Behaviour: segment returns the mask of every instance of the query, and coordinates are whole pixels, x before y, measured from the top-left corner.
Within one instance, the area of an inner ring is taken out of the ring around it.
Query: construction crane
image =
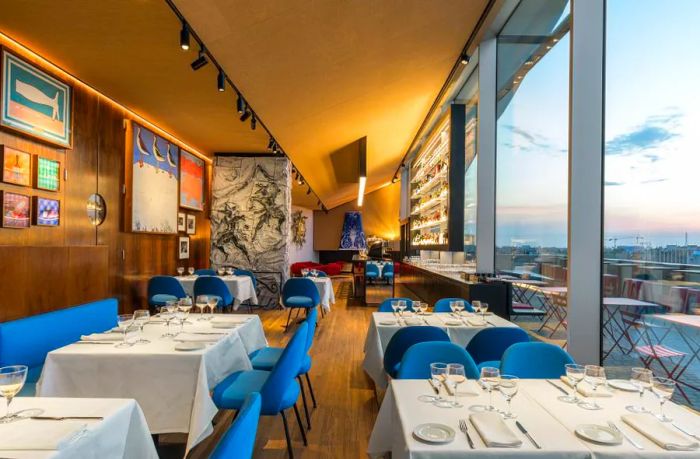
[[[636,236],[628,236],[616,237],[608,238],[607,241],[613,243],[613,248],[617,248],[617,244],[618,240],[621,240],[634,239],[637,246],[641,246],[644,240],[644,236],[640,236],[638,235]]]

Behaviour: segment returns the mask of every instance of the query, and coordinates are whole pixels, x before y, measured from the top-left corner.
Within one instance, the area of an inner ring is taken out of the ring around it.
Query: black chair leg
[[[287,421],[284,411],[280,411],[280,412],[283,422],[285,433],[287,445],[288,452],[290,459],[293,459],[294,455],[293,456],[293,451],[292,444],[289,431],[289,427]]]
[[[294,410],[298,425],[299,426],[303,441],[304,446],[308,446],[305,430],[304,430],[299,411],[297,406],[295,402],[294,406]]]
[[[311,430],[311,426],[309,413],[307,403],[304,386],[303,383],[301,376],[297,376],[297,377],[299,384],[302,397],[303,405],[306,419],[309,432]]]
[[[314,408],[317,408],[317,405],[313,389],[311,383],[308,371],[305,375],[306,380],[308,385]]]
[[[292,312],[292,308],[289,308],[289,312],[287,321],[285,327],[285,332],[289,331],[288,330],[289,325],[291,317]]]

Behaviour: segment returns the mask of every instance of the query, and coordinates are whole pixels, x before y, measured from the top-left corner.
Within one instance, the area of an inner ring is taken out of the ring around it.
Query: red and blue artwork
[[[182,149],[180,159],[180,207],[201,211],[204,210],[204,185],[205,165],[203,160],[183,150]]]
[[[59,226],[60,220],[60,200],[39,197],[35,197],[34,211],[35,215],[34,224],[40,226]]]
[[[30,228],[30,212],[31,204],[30,197],[26,195],[4,191],[2,194],[2,228]]]

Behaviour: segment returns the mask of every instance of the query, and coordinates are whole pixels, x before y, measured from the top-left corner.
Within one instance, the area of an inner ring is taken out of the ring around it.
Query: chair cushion
[[[253,352],[249,356],[254,369],[261,370],[270,371],[278,361],[284,349],[285,348],[270,347],[266,347]],[[311,357],[307,354],[303,359],[299,374],[302,375],[308,372],[311,367]]]
[[[384,272],[382,276],[386,278],[392,278],[394,277],[394,273],[392,272]]]
[[[239,410],[242,406],[247,395],[253,392],[260,392],[271,372],[260,370],[250,370],[231,374],[216,386],[213,392],[213,399],[216,405],[220,409],[232,409]],[[297,381],[293,380],[289,388],[285,391],[281,405],[283,410],[292,407],[298,398],[300,393],[300,389]],[[276,415],[279,413],[264,412],[263,410],[262,415]]]
[[[370,278],[374,278],[378,277],[378,273],[374,272],[366,272],[365,275],[365,277]]]
[[[482,362],[477,365],[478,369],[480,370],[485,367],[501,368],[500,367],[500,360],[489,360],[491,361],[486,361]]]
[[[307,353],[303,359],[301,367],[298,375],[302,375],[307,373],[311,370],[312,362],[311,358]]]
[[[151,297],[150,303],[153,305],[159,306],[163,306],[169,301],[177,301],[178,299],[176,296],[167,294],[156,294]]]
[[[313,301],[314,300],[310,298],[305,296],[290,296],[283,301],[286,307],[295,308],[311,308],[315,306]]]

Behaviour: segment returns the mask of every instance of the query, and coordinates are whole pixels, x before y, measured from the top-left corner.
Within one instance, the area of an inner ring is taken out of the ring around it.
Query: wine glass
[[[177,301],[167,301],[165,306],[161,308],[160,316],[166,323],[167,331],[161,337],[167,338],[175,336],[170,332],[170,325],[174,317],[175,310],[177,307]]]
[[[458,408],[463,406],[457,399],[457,387],[461,384],[465,382],[467,378],[466,378],[464,366],[461,364],[456,364],[452,363],[447,365],[446,383],[452,390],[454,399],[451,406]]]
[[[391,307],[393,311],[393,314],[396,319],[397,316],[398,309],[399,305],[399,302],[397,301],[391,301]]]
[[[482,320],[486,321],[485,316],[488,311],[489,306],[488,303],[484,302],[480,302],[480,311],[482,316]]]
[[[207,304],[208,304],[210,311],[210,315],[208,319],[210,321],[213,317],[214,313],[219,301],[217,297],[215,296],[210,296],[209,295]]]
[[[231,267],[227,267],[226,269],[226,273],[228,276],[232,276],[234,273],[234,269]]]
[[[399,300],[398,302],[398,306],[399,316],[402,317],[403,317],[403,313],[405,310],[407,306],[406,301],[404,300]]]
[[[452,315],[454,316],[456,312],[456,301],[450,301],[449,303],[449,307]]]
[[[130,327],[134,324],[134,314],[118,314],[118,320],[117,324],[120,331],[123,335],[123,339],[121,343],[117,344],[116,347],[121,348],[126,347],[130,347],[134,344],[127,341],[127,335]]]
[[[0,367],[0,393],[6,400],[6,412],[4,416],[0,418],[0,424],[15,421],[15,415],[10,414],[10,405],[13,399],[22,389],[25,383],[28,369],[28,367],[23,365],[13,365],[11,366]]]
[[[517,415],[513,414],[511,410],[511,401],[513,397],[517,394],[518,390],[518,386],[519,378],[514,376],[508,375],[501,375],[500,380],[498,387],[499,392],[502,394],[506,401],[507,408],[505,413],[503,413],[504,418],[509,419],[513,419],[517,417]]]
[[[184,273],[184,267],[178,267],[177,270],[178,276],[180,276],[181,277]]]
[[[500,369],[493,367],[482,367],[480,374],[480,381],[483,386],[487,388],[489,395],[489,404],[487,408],[486,407],[487,411],[494,411],[492,392],[499,385],[500,381]]]
[[[136,344],[147,344],[151,342],[143,337],[143,331],[145,324],[150,320],[150,314],[149,310],[145,309],[141,309],[139,310],[135,310],[133,316],[134,323],[139,327],[139,338],[136,342]]]
[[[477,300],[473,300],[475,301],[472,301],[472,306],[475,313],[476,313],[480,312],[481,306],[481,301]]]
[[[579,403],[580,401],[578,395],[577,388],[580,382],[584,379],[585,373],[585,366],[576,364],[566,364],[565,367],[567,379],[568,379],[570,384],[573,388],[573,391],[571,395],[562,396],[558,398],[561,401],[568,403]]]
[[[177,319],[180,323],[180,333],[182,333],[184,329],[184,325],[193,306],[184,304],[178,305],[176,315]]]
[[[195,308],[199,310],[200,311],[200,315],[198,319],[196,320],[201,321],[202,321],[206,320],[203,315],[204,311],[208,306],[208,296],[204,295],[200,295],[196,297],[195,304]]]
[[[188,267],[187,271],[190,276],[194,275],[195,269],[192,267]]]
[[[671,422],[673,419],[665,415],[663,410],[665,402],[671,399],[677,383],[673,380],[668,378],[652,377],[651,380],[651,388],[653,393],[658,397],[660,405],[659,414],[655,416],[662,422]]]
[[[426,310],[426,306],[423,302],[419,301],[413,301],[412,304],[412,308],[414,312],[418,315],[422,315],[425,311]]]
[[[307,277],[309,273],[309,270],[305,268],[301,270],[301,273],[303,277]]]
[[[224,276],[225,272],[225,269],[221,267],[217,269],[217,273],[219,277],[220,277]]]
[[[651,388],[653,375],[652,371],[646,368],[637,367],[631,369],[630,382],[639,390],[639,405],[632,405],[626,406],[627,410],[634,413],[648,413],[649,411],[642,405],[644,391]]]
[[[598,387],[606,383],[606,377],[605,370],[603,367],[595,365],[586,365],[584,372],[584,380],[591,385],[593,392],[591,396],[592,401],[583,401],[579,403],[579,406],[585,409],[592,410],[599,410],[603,408],[595,401],[596,392]]]
[[[440,388],[447,375],[447,371],[448,365],[444,363],[436,362],[430,364],[431,378],[431,383],[433,387],[437,389],[437,394],[434,400],[434,405],[442,407],[447,407],[452,406],[450,402],[442,398],[440,392]]]

